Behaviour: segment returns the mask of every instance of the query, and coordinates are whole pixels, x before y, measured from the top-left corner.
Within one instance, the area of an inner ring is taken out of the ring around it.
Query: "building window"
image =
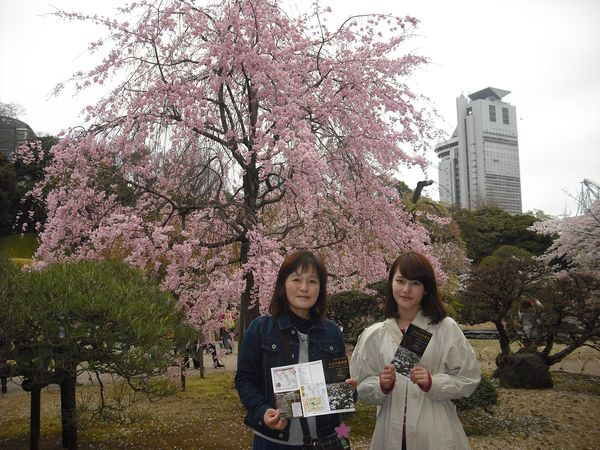
[[[28,133],[27,131],[29,130],[22,128],[17,128],[16,131],[16,140],[20,142],[23,141],[27,140]]]
[[[508,108],[504,108],[503,106],[502,111],[503,123],[507,125],[509,124],[509,113]]]
[[[495,105],[489,105],[489,113],[490,121],[492,122],[496,122],[496,112]]]

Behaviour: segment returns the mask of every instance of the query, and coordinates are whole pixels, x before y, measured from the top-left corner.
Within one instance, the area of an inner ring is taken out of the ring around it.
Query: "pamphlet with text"
[[[271,371],[276,402],[282,418],[305,417],[353,411],[355,410],[352,387],[344,381],[350,377],[347,357],[340,357],[325,362],[325,366],[322,360],[271,368]]]

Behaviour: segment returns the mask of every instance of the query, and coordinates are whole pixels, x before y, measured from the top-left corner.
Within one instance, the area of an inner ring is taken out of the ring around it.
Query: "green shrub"
[[[83,261],[64,264],[51,264],[41,271],[21,272],[3,258],[0,265],[0,331],[0,361],[15,360],[9,368],[12,376],[23,376],[40,385],[59,382],[65,374],[76,375],[78,364],[85,362],[90,372],[111,373],[132,381],[148,376],[163,374],[176,358],[173,351],[182,347],[196,331],[185,321],[185,314],[171,295],[160,290],[155,282],[136,269],[116,261],[99,262]]]
[[[374,289],[374,294],[369,294],[357,291],[349,291],[337,293],[331,296],[328,300],[328,317],[338,323],[343,329],[343,333],[347,342],[352,343],[356,343],[358,337],[363,330],[371,324],[384,319],[383,312],[383,294],[379,291],[385,288],[385,285],[375,284],[369,288]]]
[[[498,394],[498,387],[490,375],[482,374],[481,381],[477,388],[470,397],[454,400],[455,405],[459,411],[469,410],[478,407],[488,411],[491,406],[497,404]]]

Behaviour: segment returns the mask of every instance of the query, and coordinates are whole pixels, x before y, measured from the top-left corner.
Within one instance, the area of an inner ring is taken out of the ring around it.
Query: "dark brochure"
[[[410,324],[405,333],[391,363],[395,366],[397,372],[403,376],[408,377],[412,368],[418,365],[425,350],[431,338],[431,333],[417,326]]]

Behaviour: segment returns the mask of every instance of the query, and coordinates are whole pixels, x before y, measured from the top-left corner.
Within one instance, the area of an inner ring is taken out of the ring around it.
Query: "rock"
[[[518,352],[507,356],[503,356],[499,355],[496,362],[498,367],[498,373],[501,386],[507,388],[529,388],[536,389],[549,388],[553,387],[553,382],[549,371],[549,367],[539,354],[533,351],[523,349]]]

